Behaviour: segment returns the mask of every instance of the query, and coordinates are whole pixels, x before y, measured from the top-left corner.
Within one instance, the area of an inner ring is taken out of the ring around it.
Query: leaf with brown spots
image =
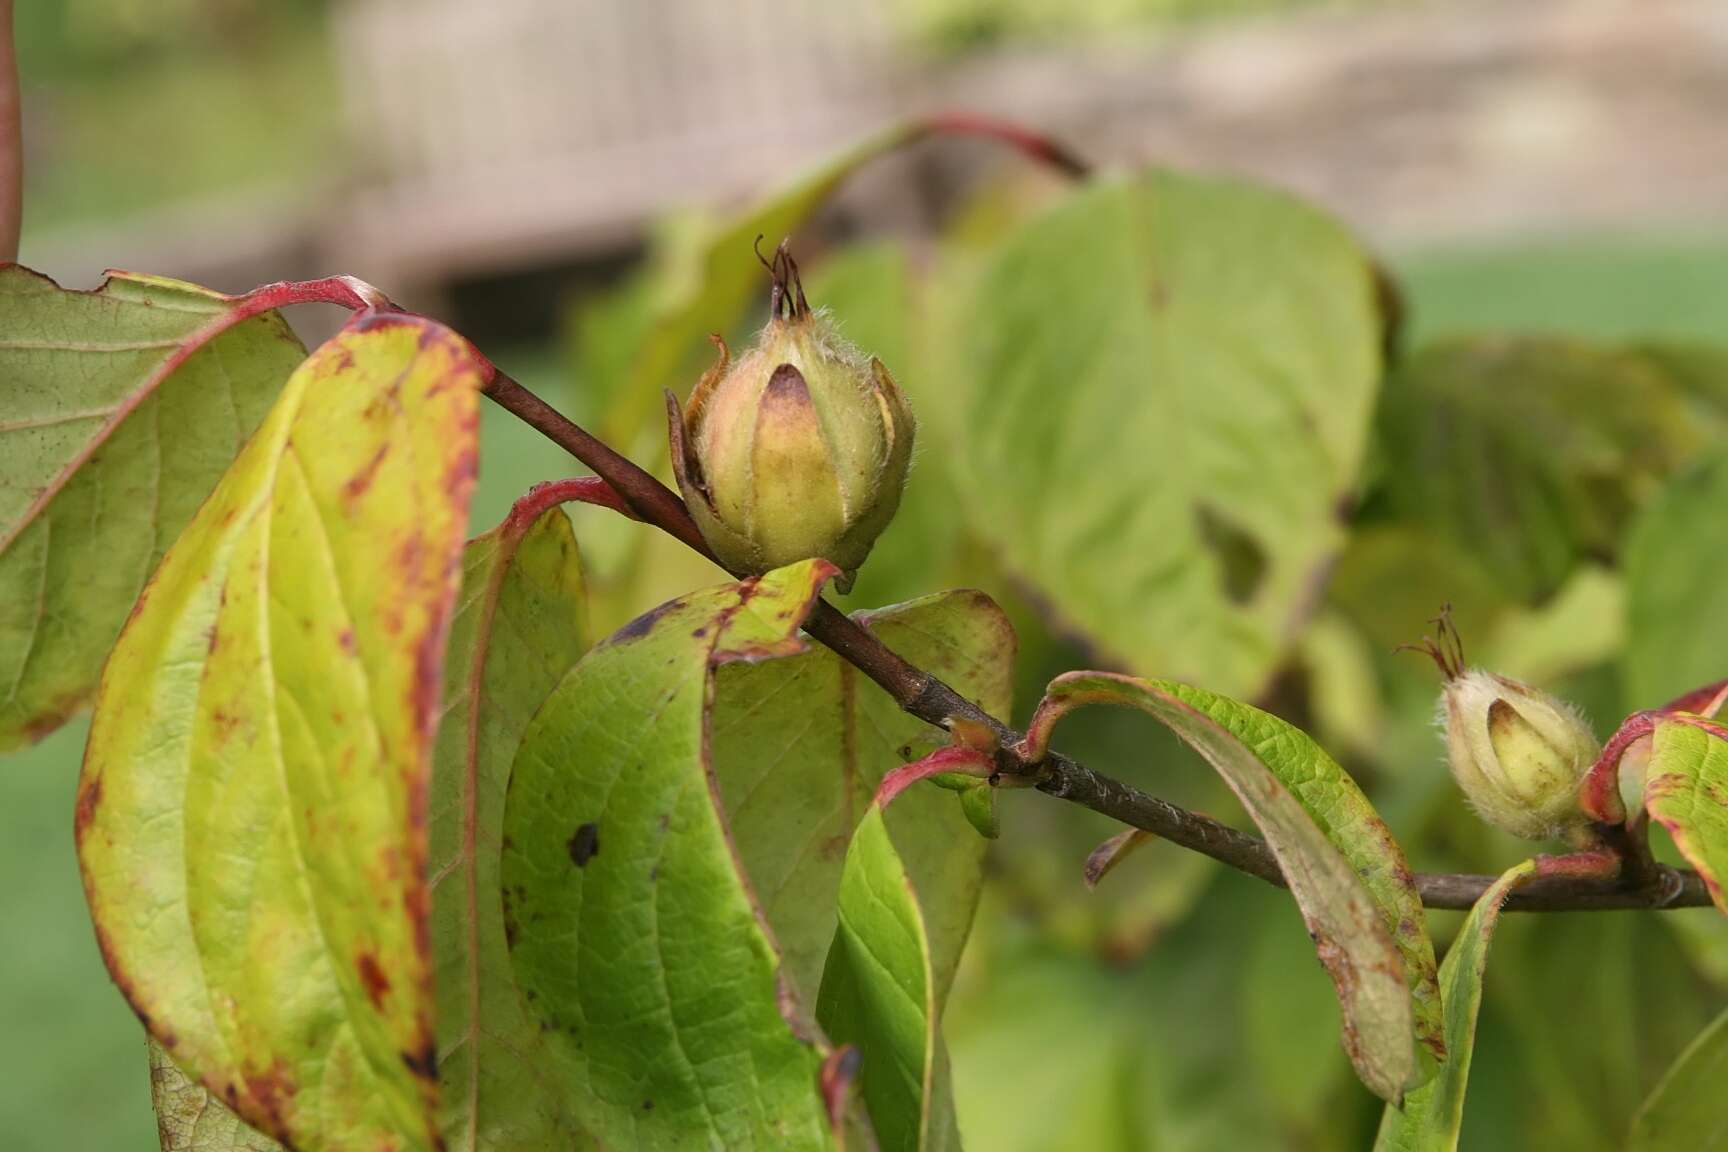
[[[1718,909],[1728,913],[1728,902],[1723,885],[1728,879],[1728,726],[1692,716],[1656,721],[1643,787],[1644,805],[1651,818],[1668,830],[1683,855],[1699,871]]]
[[[79,794],[78,851],[92,918],[110,973],[146,1025],[182,1067],[253,1126],[300,1152],[428,1152],[439,1147],[427,856],[427,804],[447,636],[454,611],[477,444],[478,394],[486,366],[466,342],[432,322],[394,314],[362,314],[293,374],[271,413],[163,561],[109,661],[99,690]],[[370,467],[371,483],[350,497],[349,481]]]
[[[733,841],[710,760],[711,708],[717,666],[797,653],[799,626],[834,567],[809,560],[754,579],[695,592],[671,602],[592,648],[552,693],[527,730],[515,761],[506,804],[502,871],[512,962],[532,1014],[544,1031],[545,1070],[587,1129],[607,1147],[642,1151],[722,1147],[737,1152],[802,1152],[833,1147],[818,1074],[827,1051],[785,974],[782,958]]]
[[[505,799],[512,760],[534,712],[589,645],[583,570],[569,520],[559,505],[566,487],[549,483],[519,501],[502,524],[468,542],[463,559],[463,592],[451,632],[445,674],[445,717],[439,732],[431,799],[432,930],[439,1004],[441,1127],[451,1152],[567,1152],[591,1146],[545,1069],[539,1030],[527,1015],[509,963],[499,871]]]
[[[1305,733],[1268,713],[1188,685],[1096,672],[1074,672],[1053,681],[1028,730],[1029,751],[1042,755],[1056,721],[1082,705],[1103,703],[1137,708],[1151,714],[1200,754],[1231,787],[1275,854],[1340,1000],[1345,1048],[1364,1084],[1384,1099],[1395,1101],[1422,1081],[1446,1052],[1433,949],[1425,929],[1421,904],[1402,852],[1359,788]]]
[[[17,265],[0,265],[0,752],[42,738],[88,702],[109,651],[148,576],[246,441],[305,351],[277,312],[249,309],[246,300],[159,278],[114,272],[96,291],[72,291]]]

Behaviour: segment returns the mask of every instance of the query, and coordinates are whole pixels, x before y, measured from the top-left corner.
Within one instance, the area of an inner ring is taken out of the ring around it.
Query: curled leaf
[[[1425,1077],[1417,1046],[1435,1061],[1446,1056],[1433,956],[1411,874],[1392,835],[1349,776],[1300,730],[1258,709],[1185,685],[1096,672],[1076,672],[1053,681],[1027,732],[1027,753],[1042,756],[1056,721],[1083,704],[1104,703],[1136,707],[1153,715],[1204,757],[1236,793],[1275,855],[1340,999],[1345,1048],[1363,1083],[1384,1099],[1396,1101]]]

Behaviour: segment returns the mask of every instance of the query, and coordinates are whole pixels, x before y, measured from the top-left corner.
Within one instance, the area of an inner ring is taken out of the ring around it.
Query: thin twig
[[[996,768],[1005,783],[1027,783],[1050,795],[1085,807],[1275,884],[1285,884],[1280,868],[1264,840],[1162,800],[1053,752],[1040,763],[1027,763],[1015,752],[1023,736],[954,691],[950,686],[897,655],[860,624],[820,599],[805,624],[805,631],[878,684],[908,713],[945,730],[960,721],[988,728],[997,737]],[[607,482],[642,519],[713,558],[679,496],[656,478],[591,435],[502,372],[495,370],[485,394],[565,449]],[[1576,876],[1540,876],[1514,893],[1506,906],[1509,910],[1546,911],[1700,907],[1711,903],[1705,885],[1696,873],[1662,868],[1656,874],[1608,879]],[[1463,874],[1418,874],[1414,881],[1426,907],[1468,909],[1496,877]]]

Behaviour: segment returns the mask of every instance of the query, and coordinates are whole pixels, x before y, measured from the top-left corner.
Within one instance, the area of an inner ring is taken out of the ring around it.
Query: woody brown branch
[[[864,628],[823,599],[818,601],[805,624],[805,631],[878,684],[908,713],[946,731],[958,720],[990,729],[998,740],[997,763],[1002,782],[1028,784],[1049,795],[1083,806],[1271,883],[1284,886],[1282,871],[1264,840],[1176,806],[1054,752],[1035,764],[1024,761],[1017,752],[1023,734],[990,716],[939,679],[900,657]],[[570,453],[608,483],[637,515],[713,560],[712,555],[679,496],[651,474],[597,439],[505,374],[496,370],[484,392],[494,401]],[[1576,911],[1702,907],[1711,902],[1703,881],[1695,872],[1650,866],[1641,861],[1616,877],[1538,876],[1512,894],[1505,907],[1513,911]],[[1468,909],[1497,878],[1485,875],[1423,873],[1413,878],[1425,907]]]

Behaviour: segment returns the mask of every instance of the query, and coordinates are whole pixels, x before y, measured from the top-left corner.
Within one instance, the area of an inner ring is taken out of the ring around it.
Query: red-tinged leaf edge
[[[990,755],[968,745],[955,745],[941,748],[917,761],[896,768],[887,773],[881,781],[873,801],[877,807],[885,809],[903,792],[914,783],[945,773],[957,773],[987,779],[995,768]]]
[[[1620,763],[1639,741],[1651,738],[1658,722],[1671,721],[1699,728],[1721,739],[1728,739],[1728,727],[1677,705],[1701,700],[1705,704],[1722,697],[1728,686],[1726,681],[1723,687],[1713,685],[1681,697],[1675,703],[1661,709],[1636,712],[1626,719],[1605,745],[1597,760],[1587,772],[1579,788],[1579,805],[1585,814],[1599,823],[1614,825],[1626,823],[1628,816],[1619,786]]]

